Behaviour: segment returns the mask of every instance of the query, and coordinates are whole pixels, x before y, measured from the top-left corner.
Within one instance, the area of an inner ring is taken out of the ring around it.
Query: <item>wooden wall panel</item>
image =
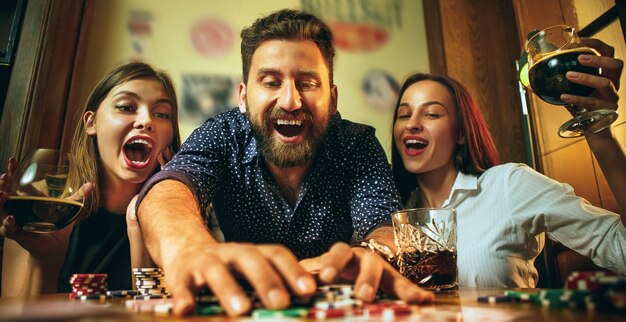
[[[458,80],[466,86],[480,106],[504,162],[526,162],[527,160],[522,128],[521,106],[518,89],[515,62],[519,58],[520,48],[515,24],[511,23],[515,17],[512,5],[510,1],[491,0],[477,1],[461,0],[449,1],[425,0],[424,4],[427,29],[429,36],[429,55],[433,72],[446,74]]]
[[[577,27],[574,14],[574,10],[570,0],[514,0],[513,3],[516,11],[519,33],[520,44],[522,48],[530,31],[544,28],[549,26],[561,24],[569,24]],[[529,106],[531,110],[533,127],[536,129],[535,133],[535,140],[540,156],[543,156],[553,151],[558,150],[575,143],[579,139],[565,140],[556,135],[558,128],[572,116],[562,107],[551,105],[543,101],[533,94],[528,95]]]
[[[3,143],[0,147],[0,168],[6,168],[6,162],[9,156],[20,156],[36,148],[58,148],[60,145],[65,113],[78,37],[78,31],[81,23],[84,1],[41,0],[28,2],[24,19],[22,32],[16,53],[15,65],[11,77],[0,127],[0,135]]]
[[[596,172],[594,168],[593,156],[585,140],[580,140],[566,148],[558,150],[546,155],[543,161],[545,175],[560,182],[569,184],[573,187],[577,195],[582,196],[594,205],[601,205],[601,200],[596,182]]]
[[[600,198],[600,205],[604,208],[612,211],[619,214],[619,209],[615,197],[609,187],[605,177],[599,167],[597,162],[594,157],[594,164],[595,170],[597,174],[598,180],[597,179]],[[620,143],[622,150],[626,151],[626,123],[622,123],[613,127],[614,135]]]

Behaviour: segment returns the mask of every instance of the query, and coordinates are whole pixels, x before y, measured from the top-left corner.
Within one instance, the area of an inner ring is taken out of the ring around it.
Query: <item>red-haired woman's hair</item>
[[[474,100],[465,87],[457,81],[447,76],[439,75],[418,73],[407,78],[401,88],[394,113],[393,124],[395,123],[401,98],[408,87],[420,81],[431,80],[440,83],[448,89],[454,100],[457,111],[457,121],[460,136],[464,138],[464,143],[457,145],[454,155],[454,164],[459,171],[465,174],[479,175],[500,162],[494,142],[489,132],[481,112]],[[404,202],[408,199],[409,195],[417,186],[416,174],[408,172],[404,166],[394,139],[392,139],[392,168],[395,181]]]

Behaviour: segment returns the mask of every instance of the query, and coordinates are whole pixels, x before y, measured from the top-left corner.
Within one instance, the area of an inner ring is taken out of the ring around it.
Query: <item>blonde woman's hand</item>
[[[165,165],[173,156],[173,152],[171,148],[172,147],[167,147],[166,150],[165,150],[158,155],[158,161],[160,165],[161,170],[163,169]]]
[[[127,207],[126,214],[127,232],[130,244],[131,262],[132,268],[151,267],[157,267],[150,256],[146,247],[136,214],[136,202],[139,195],[135,195],[132,199]]]
[[[22,247],[36,257],[43,257],[50,256],[64,250],[75,222],[79,220],[84,214],[71,223],[67,227],[55,232],[42,234],[23,231],[16,221],[14,214],[7,213],[4,205],[8,199],[9,195],[9,188],[16,175],[18,167],[18,161],[14,158],[10,158],[8,165],[7,172],[0,175],[0,210],[2,221],[0,228],[0,233],[3,237],[15,240]],[[78,191],[67,199],[81,202],[93,192],[94,186],[92,183],[85,183]]]

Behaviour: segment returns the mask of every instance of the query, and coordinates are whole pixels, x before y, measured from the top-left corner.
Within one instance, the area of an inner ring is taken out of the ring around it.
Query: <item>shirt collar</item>
[[[452,188],[448,197],[443,203],[442,207],[448,207],[456,191],[471,190],[476,190],[478,187],[477,183],[478,177],[474,175],[469,174],[465,174],[459,171],[456,178]]]
[[[474,175],[469,174],[465,174],[459,171],[456,179],[452,188],[452,191],[457,190],[476,190],[477,188],[477,183],[478,177]]]
[[[258,147],[257,140],[252,132],[250,124],[248,118],[244,114],[240,112],[238,116],[242,119],[241,123],[244,130],[243,132],[246,133],[246,141],[244,149],[245,149],[244,155],[242,163],[245,164],[252,162],[260,153],[257,147]]]

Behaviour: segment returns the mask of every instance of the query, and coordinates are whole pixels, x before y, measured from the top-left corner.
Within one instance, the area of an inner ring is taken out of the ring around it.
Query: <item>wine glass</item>
[[[558,133],[560,137],[567,138],[576,137],[590,133],[596,133],[610,126],[617,118],[617,114],[614,110],[604,109],[589,111],[582,107],[569,104],[559,99],[562,94],[569,94],[579,96],[589,96],[595,89],[590,87],[568,81],[565,75],[569,70],[594,75],[600,75],[601,71],[599,68],[580,65],[577,59],[580,54],[599,55],[597,51],[582,44],[574,28],[566,25],[556,25],[537,32],[526,42],[525,49],[528,54],[529,70],[529,78],[532,91],[547,103],[555,105],[568,105],[569,109],[575,116],[559,127]]]
[[[5,204],[6,212],[14,216],[17,224],[25,231],[41,233],[53,232],[62,229],[76,219],[82,208],[84,200],[74,195],[70,188],[66,187],[67,183],[68,167],[67,163],[59,159],[59,151],[52,149],[37,149],[21,160],[19,168],[13,173],[8,198]]]

